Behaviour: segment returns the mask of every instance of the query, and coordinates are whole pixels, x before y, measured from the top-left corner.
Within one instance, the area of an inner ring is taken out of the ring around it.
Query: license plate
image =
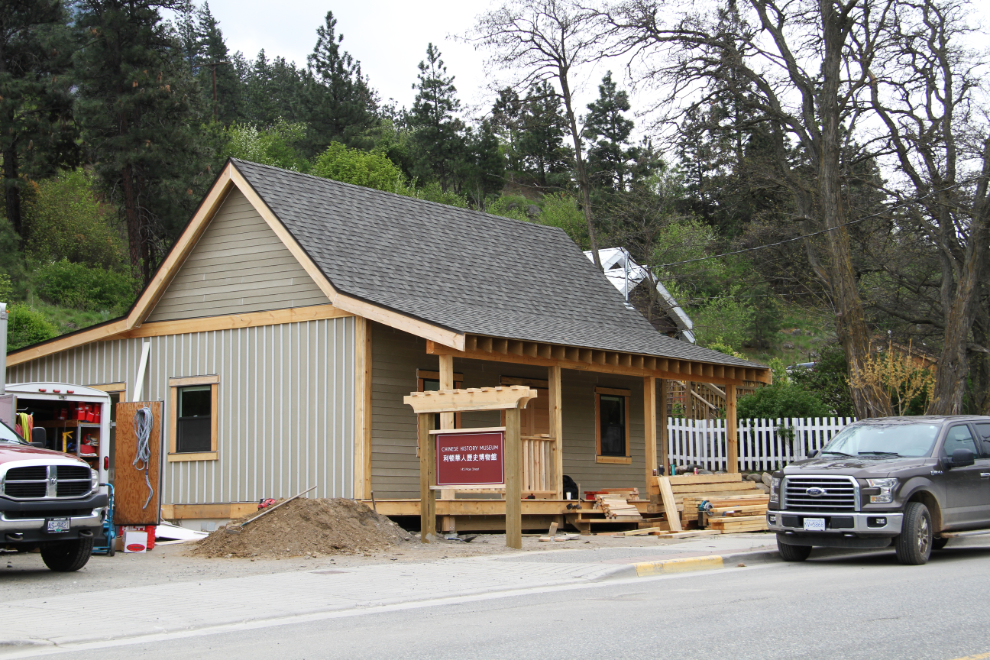
[[[66,516],[61,518],[51,518],[46,520],[46,531],[49,533],[62,533],[70,530],[70,519]]]
[[[825,531],[825,518],[804,518],[803,523],[803,528],[807,531]]]

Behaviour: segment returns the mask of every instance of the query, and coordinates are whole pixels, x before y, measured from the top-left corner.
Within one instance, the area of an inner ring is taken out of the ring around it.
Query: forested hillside
[[[468,38],[487,54],[493,80],[501,80],[485,108],[468,113],[459,90],[483,88],[487,81],[454,79],[438,46],[425,35],[411,108],[383,102],[330,11],[308,38],[315,44],[306,62],[230,51],[209,5],[176,0],[12,0],[0,6],[0,133],[5,221],[0,224],[0,300],[11,301],[10,350],[122,315],[158,266],[229,156],[564,229],[583,249],[622,246],[674,295],[694,321],[698,343],[764,361],[821,363],[815,387],[833,413],[885,415],[911,375],[882,369],[897,345],[929,354],[937,365],[911,395],[915,411],[990,411],[990,300],[986,284],[990,155],[982,82],[986,63],[964,48],[964,6],[935,0],[776,4],[768,0],[673,4],[650,0],[628,0],[591,9],[569,0],[514,0],[481,13]],[[579,71],[606,59],[617,66],[601,78],[595,100],[580,106],[573,91]],[[635,86],[646,112],[633,114],[628,91]]]

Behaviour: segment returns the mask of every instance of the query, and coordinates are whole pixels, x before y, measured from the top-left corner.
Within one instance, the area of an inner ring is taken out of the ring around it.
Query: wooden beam
[[[726,388],[726,426],[727,434],[726,436],[728,448],[727,454],[728,470],[729,473],[738,473],[740,469],[738,457],[738,434],[737,405],[736,386],[729,384]]]
[[[674,495],[668,476],[662,476],[657,478],[661,497],[663,502],[665,514],[671,531],[678,532],[682,531],[681,517],[677,509],[676,501]]]
[[[128,328],[126,318],[117,321],[93,328],[85,330],[69,336],[52,340],[43,344],[19,350],[8,355],[6,364],[8,368],[59,352],[73,348],[87,343],[104,340],[118,336]]]
[[[658,466],[657,455],[657,397],[656,378],[647,375],[644,379],[644,428],[645,450],[645,484],[648,486]]]
[[[370,408],[367,407],[370,389],[370,329],[367,319],[359,317],[355,319],[355,433],[353,442],[354,452],[354,498],[361,499],[370,496],[371,485],[370,464],[371,460],[370,451]]]
[[[652,375],[656,378],[675,380],[681,379],[677,373],[665,370],[596,364],[591,362],[591,350],[568,347],[564,349],[569,357],[564,359],[535,357],[477,350],[473,351],[460,351],[432,342],[427,342],[427,353],[433,355],[445,354],[460,358],[486,361],[533,365],[546,367],[559,366],[566,369],[642,377]],[[741,386],[745,385],[744,381],[732,381],[727,379],[702,376],[692,376],[692,380],[699,382],[708,382],[724,385],[731,383]],[[506,342],[508,341],[495,339],[492,341],[497,349],[499,341]],[[680,363],[675,360],[669,360],[674,366]],[[576,359],[579,353],[583,356],[580,360]]]
[[[329,304],[243,314],[146,323],[123,334],[122,337],[135,338],[152,337],[265,326],[337,318],[352,317],[350,313]]]
[[[520,415],[518,407],[505,410],[505,442],[504,461],[506,489],[506,546],[516,549],[522,549],[522,522],[521,511],[522,463],[521,459],[522,449],[520,435]]]
[[[663,467],[663,475],[670,475],[670,460],[668,426],[668,414],[669,381],[665,379],[660,379],[660,406],[659,435],[660,455]]]
[[[497,410],[503,410],[516,407],[525,408],[529,401],[538,396],[537,390],[522,386],[509,386],[507,387],[469,388],[465,390],[415,392],[404,397],[403,402],[412,407],[415,413],[434,413]]]
[[[418,439],[420,451],[420,506],[421,528],[421,542],[426,543],[434,542],[436,535],[436,492],[432,487],[436,485],[435,462],[435,443],[429,432],[433,423],[433,414],[418,414]]]
[[[548,387],[550,427],[550,434],[554,439],[554,454],[552,466],[552,477],[556,494],[556,499],[563,499],[563,473],[562,456],[563,452],[562,431],[562,408],[561,369],[558,365],[548,369]]]
[[[442,391],[449,391],[454,389],[454,375],[453,364],[454,358],[449,355],[438,355],[439,365],[439,389]],[[440,418],[440,429],[445,430],[454,428],[454,413],[441,413]]]

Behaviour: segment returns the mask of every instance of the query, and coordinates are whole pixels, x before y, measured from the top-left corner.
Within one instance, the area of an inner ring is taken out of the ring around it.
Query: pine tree
[[[375,120],[376,98],[366,78],[362,76],[360,63],[340,47],[345,35],[336,33],[337,21],[329,10],[325,18],[325,24],[317,29],[318,40],[312,54],[308,56],[308,67],[313,79],[308,91],[309,126],[315,151],[322,151],[332,140],[347,144],[353,142],[354,137],[372,126]]]
[[[71,82],[69,72],[74,44],[67,26],[68,17],[60,0],[5,0],[0,6],[0,136],[0,152],[3,162],[3,186],[6,216],[17,235],[24,236],[21,207],[21,188],[25,177],[42,177],[51,175],[58,167],[73,166],[78,160],[77,129],[71,114]]]
[[[409,118],[409,123],[414,132],[413,140],[418,162],[418,172],[437,182],[444,192],[457,188],[456,172],[465,154],[465,146],[463,134],[464,126],[462,121],[455,116],[460,109],[460,102],[457,98],[452,76],[447,76],[447,70],[439,51],[431,42],[427,49],[427,59],[419,63],[418,83],[413,85],[417,92]]]
[[[629,140],[635,124],[622,114],[631,108],[626,91],[618,90],[609,70],[599,86],[599,98],[587,106],[590,112],[585,119],[585,135],[589,141],[588,156],[589,174],[593,182],[607,189],[615,191],[624,190],[630,167],[628,162],[636,158],[636,149],[629,147]]]
[[[243,87],[223,36],[219,23],[211,13],[208,2],[204,2],[203,6],[197,11],[197,30],[199,41],[200,71],[198,76],[200,85],[207,95],[213,118],[225,126],[243,118]]]
[[[549,82],[544,81],[531,87],[525,99],[520,122],[519,152],[524,170],[536,184],[542,187],[569,185],[570,173],[573,161],[573,151],[565,145],[564,141],[567,134],[567,121],[562,111],[561,99]]]
[[[519,147],[523,103],[518,94],[511,86],[499,90],[499,96],[492,108],[492,129],[502,140],[506,157],[505,168],[510,174],[519,172],[521,168],[520,145]]]
[[[76,22],[85,38],[75,60],[78,79],[76,115],[81,125],[83,138],[106,195],[120,205],[126,221],[130,261],[134,273],[149,280],[157,259],[187,220],[212,176],[205,171],[208,160],[198,128],[204,120],[197,105],[201,94],[187,70],[180,45],[173,39],[158,10],[172,7],[163,0],[81,0]]]
[[[306,69],[297,69],[295,65],[278,56],[269,61],[263,48],[251,66],[245,79],[245,92],[247,109],[246,116],[248,122],[263,127],[271,127],[280,119],[290,123],[305,122],[308,114],[305,107],[306,91],[310,78]]]
[[[488,198],[498,194],[504,187],[505,158],[501,152],[498,137],[490,120],[483,120],[477,129],[467,131],[467,150],[469,157],[465,162],[463,178],[464,182],[463,187],[473,200],[476,207],[485,208]]]

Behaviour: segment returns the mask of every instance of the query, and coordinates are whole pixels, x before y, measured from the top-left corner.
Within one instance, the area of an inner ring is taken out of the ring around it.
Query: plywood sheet
[[[115,445],[115,502],[114,523],[120,525],[140,525],[157,524],[159,519],[161,483],[160,474],[162,443],[162,426],[163,402],[153,402],[117,403],[116,414],[117,423]],[[149,494],[144,469],[139,471],[133,464],[137,450],[137,439],[134,422],[136,411],[147,406],[152,410],[153,424],[149,440],[150,454],[148,474],[153,490],[151,500],[144,506]]]

